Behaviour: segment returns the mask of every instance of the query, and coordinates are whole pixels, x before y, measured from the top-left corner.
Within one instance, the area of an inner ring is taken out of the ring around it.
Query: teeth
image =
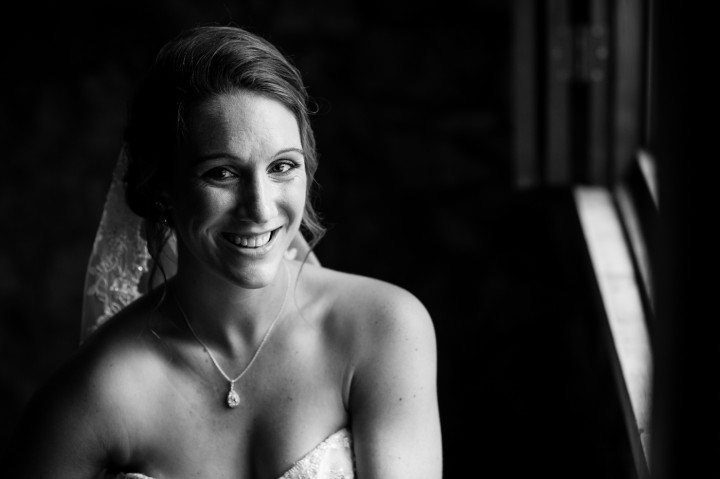
[[[268,243],[271,237],[271,232],[258,235],[250,235],[244,236],[236,235],[232,236],[232,240],[235,245],[245,247],[253,248],[257,248],[262,246]]]

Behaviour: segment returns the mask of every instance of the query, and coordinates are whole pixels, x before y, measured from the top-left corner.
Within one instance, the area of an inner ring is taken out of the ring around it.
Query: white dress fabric
[[[354,458],[352,450],[352,443],[350,431],[344,428],[328,437],[300,460],[296,462],[294,466],[278,479],[349,479],[354,478]]]
[[[328,437],[302,458],[295,463],[289,470],[278,479],[354,479],[354,458],[352,450],[352,441],[349,429],[343,428]],[[157,479],[138,473],[120,473],[115,479]]]

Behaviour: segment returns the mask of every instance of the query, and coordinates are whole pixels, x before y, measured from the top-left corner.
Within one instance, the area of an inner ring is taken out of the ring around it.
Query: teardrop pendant
[[[238,394],[234,389],[234,383],[230,381],[230,389],[227,396],[227,403],[228,407],[233,408],[237,407],[238,406],[240,402],[240,398]]]

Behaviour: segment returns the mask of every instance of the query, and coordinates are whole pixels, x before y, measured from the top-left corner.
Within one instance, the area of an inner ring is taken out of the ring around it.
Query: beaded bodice
[[[296,463],[278,479],[354,479],[354,458],[352,450],[352,441],[350,432],[346,427],[328,437]],[[152,479],[154,478],[137,473],[120,473],[116,479]]]

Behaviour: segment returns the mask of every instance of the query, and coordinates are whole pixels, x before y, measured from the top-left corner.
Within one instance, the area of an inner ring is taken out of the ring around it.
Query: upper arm
[[[437,399],[436,372],[436,346],[434,329],[428,313],[421,303],[409,293],[398,288],[391,288],[372,301],[369,316],[362,320],[363,325],[356,341],[356,360],[350,389],[350,414],[358,476],[365,478],[440,478],[442,469],[441,435]]]
[[[94,478],[109,462],[119,428],[112,424],[114,414],[109,414],[101,399],[84,376],[71,366],[59,372],[35,394],[26,409],[10,442],[2,467],[3,472],[14,478]]]

